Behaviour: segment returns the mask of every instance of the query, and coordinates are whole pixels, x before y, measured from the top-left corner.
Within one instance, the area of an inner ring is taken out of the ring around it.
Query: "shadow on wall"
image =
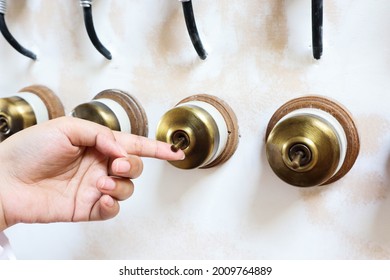
[[[264,138],[262,135],[261,143],[262,143],[260,156],[263,167],[259,173],[258,178],[258,187],[254,196],[253,195],[249,214],[249,224],[256,227],[260,231],[264,228],[266,228],[290,209],[295,202],[300,199],[299,194],[300,189],[287,184],[280,180],[274,173],[268,163],[265,146]]]
[[[370,239],[368,243],[364,249],[368,250],[372,254],[374,258],[386,259],[390,259],[390,228],[388,222],[388,215],[390,211],[390,154],[388,157],[386,166],[384,174],[386,174],[383,178],[380,176],[376,176],[379,181],[378,183],[379,193],[376,199],[380,202],[375,212],[375,216],[371,222],[370,232],[369,233]],[[374,240],[379,244],[373,247],[373,244],[369,245],[372,241],[370,240]],[[370,182],[365,182],[365,186],[370,186]],[[374,180],[371,184],[376,182]]]
[[[159,181],[158,196],[161,203],[169,205],[175,203],[179,201],[192,189],[199,186],[203,186],[202,182],[216,170],[205,169],[183,170],[174,167],[169,165],[170,164],[165,164],[161,172],[162,175]],[[191,180],[189,180],[189,173],[191,173],[190,176]]]

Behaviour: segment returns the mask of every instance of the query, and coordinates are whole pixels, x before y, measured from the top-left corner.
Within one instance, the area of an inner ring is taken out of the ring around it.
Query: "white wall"
[[[390,259],[390,198],[389,194],[390,116],[389,104],[390,74],[390,2],[385,0],[366,1],[362,0],[325,0],[324,29],[324,56],[318,63],[311,56],[311,39],[310,0],[248,0],[244,1],[194,0],[194,9],[199,28],[210,49],[207,61],[199,60],[187,35],[180,3],[174,0],[94,1],[94,16],[97,32],[101,40],[113,54],[113,61],[107,61],[94,49],[86,34],[78,1],[12,0],[8,4],[7,22],[15,37],[25,46],[37,52],[39,59],[35,63],[17,53],[4,40],[0,39],[0,96],[7,96],[28,85],[39,83],[48,86],[60,96],[68,112],[78,104],[88,101],[101,90],[112,88],[126,90],[138,98],[148,114],[151,138],[155,136],[155,128],[160,117],[180,100],[190,95],[201,93],[213,94],[223,99],[233,107],[239,120],[241,137],[237,153],[225,164],[214,169],[185,171],[177,169],[162,161],[145,159],[145,170],[142,177],[136,180],[136,191],[132,198],[121,204],[121,214],[111,221],[95,223],[37,225],[18,225],[6,230],[18,258],[23,259],[364,259]],[[319,94],[337,100],[351,112],[358,126],[361,138],[361,153],[355,165],[345,178],[331,185],[307,189],[296,188],[281,182],[272,172],[265,158],[264,136],[267,123],[276,109],[291,99],[308,94]]]

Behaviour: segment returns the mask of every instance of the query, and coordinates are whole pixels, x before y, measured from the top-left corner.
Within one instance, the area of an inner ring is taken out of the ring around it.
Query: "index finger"
[[[114,135],[116,140],[126,151],[129,154],[145,157],[150,157],[165,160],[183,160],[185,156],[183,151],[173,152],[171,149],[171,145],[163,142],[136,135],[120,132],[114,131]]]

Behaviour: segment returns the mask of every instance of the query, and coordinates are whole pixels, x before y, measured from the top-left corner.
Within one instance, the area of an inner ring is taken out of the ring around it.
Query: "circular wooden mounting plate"
[[[272,130],[279,120],[289,113],[296,110],[306,108],[314,108],[322,110],[332,115],[340,123],[344,130],[347,138],[347,146],[346,157],[343,164],[338,172],[323,184],[324,185],[332,183],[338,180],[347,174],[354,164],[359,153],[360,147],[359,135],[355,124],[350,113],[343,106],[336,102],[320,96],[308,96],[304,97],[298,98],[289,101],[277,110],[271,118],[267,128],[265,141],[267,141],[268,137]]]
[[[238,146],[239,140],[239,129],[237,117],[231,107],[224,101],[215,96],[204,94],[199,94],[188,97],[179,102],[177,105],[185,103],[192,101],[200,101],[208,103],[215,107],[219,111],[223,117],[226,123],[228,130],[228,138],[227,143],[225,148],[220,155],[213,161],[207,165],[200,168],[204,169],[209,168],[220,165],[227,161],[235,152]]]
[[[94,98],[95,100],[104,98],[113,100],[114,101],[121,105],[126,112],[129,118],[131,125],[131,134],[147,137],[148,135],[148,121],[147,116],[143,108],[137,99],[131,95],[124,91],[119,90],[115,89],[107,89],[97,94]]]
[[[62,103],[58,97],[56,96],[52,90],[45,86],[39,85],[32,85],[21,89],[19,92],[23,93],[24,92],[32,93],[38,96],[42,101],[45,105],[48,111],[49,119],[52,119],[64,116],[65,114],[64,108]]]

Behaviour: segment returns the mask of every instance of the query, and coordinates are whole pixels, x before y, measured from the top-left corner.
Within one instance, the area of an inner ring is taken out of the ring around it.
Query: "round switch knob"
[[[137,99],[126,92],[113,89],[109,89],[103,91],[96,95],[92,101],[87,103],[81,104],[72,110],[71,116],[91,121],[105,126],[113,130],[131,133],[137,135],[144,136],[148,136],[148,122],[146,114],[143,108],[140,104]]]
[[[292,100],[278,109],[269,122],[266,135],[266,149],[268,162],[276,175],[286,182],[294,186],[307,187],[329,184],[343,177],[352,167],[358,155],[360,146],[357,129],[349,113],[341,106],[335,102],[321,97],[309,96]]]
[[[189,97],[179,102],[174,108],[170,110],[161,118],[157,128],[156,139],[173,145],[171,150],[176,151],[180,149],[184,151],[186,158],[181,161],[171,161],[170,163],[176,167],[183,169],[204,168],[209,168],[226,162],[234,153],[238,145],[239,136],[237,119],[232,109],[222,100],[214,96],[202,94]]]
[[[64,116],[64,108],[58,97],[47,87],[40,85],[35,85],[26,87],[20,90],[20,92],[10,97],[0,98],[0,141],[4,140],[13,134],[31,126],[58,117]]]

